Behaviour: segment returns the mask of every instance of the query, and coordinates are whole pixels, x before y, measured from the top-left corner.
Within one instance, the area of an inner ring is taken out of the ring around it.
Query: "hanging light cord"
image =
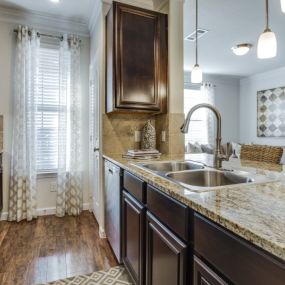
[[[198,63],[198,0],[196,0],[196,66]]]
[[[270,30],[269,25],[269,5],[268,0],[265,0],[266,4],[266,31],[269,31]]]

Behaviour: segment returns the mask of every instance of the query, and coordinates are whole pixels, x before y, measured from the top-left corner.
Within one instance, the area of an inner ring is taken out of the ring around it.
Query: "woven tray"
[[[283,149],[282,147],[278,147],[263,145],[242,145],[240,158],[244,160],[248,160],[264,162],[269,163],[279,164],[283,153]]]

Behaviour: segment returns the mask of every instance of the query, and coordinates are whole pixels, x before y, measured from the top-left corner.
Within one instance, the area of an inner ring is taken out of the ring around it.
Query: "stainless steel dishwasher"
[[[108,240],[119,263],[121,263],[121,230],[120,232],[121,224],[121,215],[120,211],[121,205],[121,196],[120,192],[121,178],[121,172],[120,168],[109,161],[105,160],[104,164],[105,186],[105,229]]]

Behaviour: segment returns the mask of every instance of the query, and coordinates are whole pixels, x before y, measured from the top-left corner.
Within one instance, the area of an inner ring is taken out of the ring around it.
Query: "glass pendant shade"
[[[285,0],[281,0],[281,9],[284,14],[285,12]]]
[[[236,46],[232,47],[232,50],[235,55],[240,56],[246,55],[249,51],[252,46],[251,44],[239,44]]]
[[[203,75],[202,70],[198,64],[195,64],[194,68],[192,69],[191,76],[191,82],[196,84],[198,83],[202,83],[203,77]]]
[[[266,29],[260,36],[258,42],[257,52],[258,58],[262,59],[266,59],[275,57],[277,54],[277,42],[275,34],[269,29]]]

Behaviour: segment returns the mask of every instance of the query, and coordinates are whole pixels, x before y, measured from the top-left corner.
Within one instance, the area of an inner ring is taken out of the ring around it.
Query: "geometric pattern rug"
[[[106,271],[98,271],[91,274],[85,275],[81,275],[65,279],[60,280],[45,284],[46,285],[133,285],[133,283],[126,270],[123,266],[116,266],[118,267],[113,267]]]

